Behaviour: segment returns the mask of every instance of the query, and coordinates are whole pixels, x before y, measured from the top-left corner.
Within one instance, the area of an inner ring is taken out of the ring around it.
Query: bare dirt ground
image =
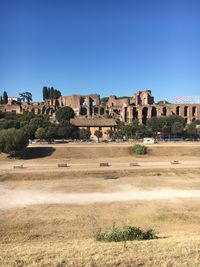
[[[30,147],[26,153],[26,157],[17,160],[7,159],[4,154],[0,156],[0,266],[90,266],[200,266],[200,147],[198,143],[192,144],[157,145],[149,146],[149,155],[141,156],[134,156],[130,149],[130,144],[106,144],[56,145],[52,146],[42,145]],[[95,241],[95,234],[100,227],[103,231],[112,227],[113,223],[120,227],[127,224],[145,229],[155,228],[159,236],[158,240],[127,242],[126,247],[121,243],[105,243]],[[70,167],[64,168],[58,168],[56,164],[67,158]],[[99,167],[100,161],[108,161],[111,167]],[[129,167],[129,162],[139,162],[139,167]],[[26,167],[22,169],[14,169],[13,165],[22,164]],[[179,160],[181,164],[171,165],[171,160]]]

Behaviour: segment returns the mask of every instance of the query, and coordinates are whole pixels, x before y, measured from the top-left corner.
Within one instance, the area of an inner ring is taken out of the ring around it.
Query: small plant
[[[145,146],[138,144],[137,144],[133,146],[132,149],[134,153],[139,155],[143,155],[147,153],[147,148]]]
[[[129,226],[125,226],[121,229],[118,228],[113,225],[112,229],[102,233],[100,229],[96,234],[96,239],[97,241],[114,242],[119,242],[123,241],[123,242],[135,240],[144,240],[157,239],[156,233],[154,229],[150,229],[146,231],[141,230],[140,228]]]

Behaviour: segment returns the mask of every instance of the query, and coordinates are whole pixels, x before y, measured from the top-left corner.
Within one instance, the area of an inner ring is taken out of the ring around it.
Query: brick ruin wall
[[[186,123],[190,123],[194,120],[200,120],[200,104],[167,104],[165,103],[157,105],[154,103],[154,99],[152,95],[150,89],[145,91],[140,91],[136,93],[131,97],[118,98],[115,96],[110,96],[107,102],[101,102],[100,95],[96,94],[86,95],[82,95],[62,96],[56,101],[47,100],[43,103],[37,102],[30,103],[32,104],[22,103],[14,104],[10,103],[6,105],[0,105],[0,110],[4,112],[14,112],[18,114],[22,113],[25,111],[32,112],[36,114],[48,114],[54,118],[56,112],[59,107],[70,106],[74,110],[77,117],[81,116],[86,117],[105,117],[103,118],[111,117],[126,122],[131,122],[135,119],[138,119],[140,123],[144,123],[145,125],[147,119],[154,117],[161,117],[169,115],[178,115],[184,118]]]

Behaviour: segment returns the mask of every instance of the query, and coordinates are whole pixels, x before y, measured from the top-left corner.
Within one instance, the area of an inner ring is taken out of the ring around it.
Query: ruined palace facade
[[[126,97],[118,98],[115,96],[110,96],[105,100],[101,102],[100,95],[96,94],[88,95],[85,96],[81,95],[65,96],[61,96],[59,100],[59,106],[69,106],[73,108],[77,117],[94,118],[99,118],[97,117],[106,118],[111,118],[118,119],[124,122],[131,123],[134,119],[138,119],[139,123],[145,124],[147,120],[153,117],[162,117],[170,115],[178,115],[184,118],[186,123],[189,123],[195,120],[200,119],[200,104],[170,104],[164,100],[158,104],[156,104],[150,90],[143,91],[139,91],[132,96],[134,97]]]
[[[145,124],[147,120],[153,117],[162,117],[170,115],[178,115],[184,118],[186,123],[189,123],[195,120],[200,120],[200,104],[173,104],[163,101],[156,104],[150,90],[137,91],[132,97],[122,97],[118,98],[115,96],[111,96],[107,98],[100,99],[100,95],[96,94],[82,95],[62,96],[58,99],[53,101],[51,100],[47,100],[43,103],[38,102],[34,102],[30,104],[24,103],[20,103],[16,101],[11,101],[4,105],[0,105],[0,110],[10,112],[22,113],[25,111],[29,111],[38,114],[48,114],[53,118],[58,108],[66,106],[70,106],[74,111],[77,118],[93,119],[98,118],[111,118],[122,121],[130,124],[133,120],[138,119],[139,123]]]

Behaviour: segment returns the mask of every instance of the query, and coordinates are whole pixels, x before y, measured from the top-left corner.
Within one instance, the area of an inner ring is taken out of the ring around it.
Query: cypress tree
[[[54,93],[54,88],[52,87],[51,86],[50,93],[49,97],[51,101],[51,105],[53,105]]]
[[[46,86],[44,86],[43,89],[43,100],[46,101],[44,100],[48,99],[48,90]]]
[[[4,91],[3,94],[3,104],[7,104],[8,102],[8,96],[6,91]]]
[[[50,99],[50,88],[47,88],[47,99]]]

